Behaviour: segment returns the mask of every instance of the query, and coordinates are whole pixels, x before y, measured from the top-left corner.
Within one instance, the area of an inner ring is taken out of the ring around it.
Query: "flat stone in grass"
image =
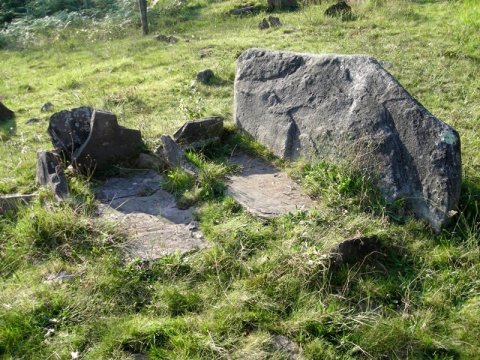
[[[27,204],[31,201],[37,197],[37,194],[11,194],[7,195],[1,195],[0,198],[0,214],[2,214],[10,210],[12,210],[16,209],[19,205],[23,204]]]
[[[231,163],[238,165],[242,168],[240,174],[231,176],[228,183],[227,192],[248,211],[257,216],[264,218],[271,218],[291,212],[302,210],[307,210],[313,206],[313,201],[306,195],[302,193],[299,186],[283,172],[261,159],[244,154],[236,154],[230,160]]]
[[[205,248],[207,245],[197,227],[193,217],[193,209],[183,210],[179,209],[173,196],[160,188],[161,178],[155,171],[147,171],[129,178],[113,178],[106,181],[97,191],[97,198],[102,202],[99,207],[100,217],[106,220],[115,222],[129,239],[123,244],[126,257],[130,259],[138,258],[144,261],[151,261],[176,252],[185,253]]]

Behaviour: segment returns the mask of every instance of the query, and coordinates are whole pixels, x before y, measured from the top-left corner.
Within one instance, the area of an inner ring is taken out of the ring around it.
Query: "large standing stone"
[[[0,121],[6,120],[11,118],[14,116],[14,112],[8,108],[1,102],[0,103]]]
[[[235,84],[235,120],[237,125],[245,130],[280,157],[290,159],[302,158],[324,158],[335,161],[346,160],[375,178],[386,199],[390,201],[401,198],[407,200],[407,205],[420,217],[427,219],[437,232],[448,220],[448,212],[456,208],[460,196],[461,172],[460,139],[456,131],[433,116],[417,101],[373,58],[364,56],[313,55],[250,49],[239,56]]]
[[[57,154],[51,151],[39,150],[37,153],[36,178],[37,184],[48,187],[52,190],[57,200],[61,201],[66,199],[69,195],[68,184],[63,169],[63,165],[61,161],[61,157]]]
[[[80,148],[76,150],[73,157],[73,161],[76,166],[82,168],[97,169],[102,167],[117,159],[138,156],[143,144],[140,131],[119,126],[115,115],[111,113],[95,110],[92,115],[89,134],[88,137]]]
[[[88,138],[90,131],[90,123],[93,110],[88,107],[81,107],[70,110],[64,110],[56,113],[51,116],[49,122],[48,132],[51,138],[53,146],[57,149],[61,151],[66,158],[70,159],[72,155]]]
[[[219,116],[213,116],[186,122],[173,136],[176,143],[189,148],[201,148],[212,143],[219,141],[223,131],[223,118]]]

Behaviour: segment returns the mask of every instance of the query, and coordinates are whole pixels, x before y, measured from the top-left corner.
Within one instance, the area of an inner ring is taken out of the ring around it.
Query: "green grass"
[[[140,129],[149,149],[155,149],[162,133],[171,133],[191,116],[221,114],[229,121],[224,144],[187,155],[202,170],[197,180],[175,168],[165,175],[165,185],[184,205],[197,204],[199,224],[211,247],[186,256],[172,255],[151,263],[124,262],[121,251],[123,237],[94,218],[90,181],[72,172],[69,179],[74,198],[66,204],[45,206],[49,193],[27,207],[0,217],[0,359],[71,358],[71,352],[79,352],[84,359],[130,359],[138,352],[155,359],[286,359],[286,354],[275,349],[273,335],[283,335],[301,346],[306,359],[480,359],[480,250],[479,178],[480,66],[479,6],[476,1],[370,1],[354,7],[355,19],[347,21],[325,18],[322,13],[329,4],[307,5],[293,12],[277,13],[285,26],[261,31],[256,26],[265,13],[240,18],[225,13],[242,2],[196,0],[189,2],[162,0],[151,15],[153,33],[173,34],[181,40],[172,46],[141,35],[138,28],[106,22],[95,27],[56,29],[35,33],[15,44],[9,41],[0,53],[0,97],[17,115],[15,119],[0,125],[0,193],[35,191],[34,172],[36,149],[51,148],[46,130],[50,113],[39,112],[43,103],[52,102],[57,110],[85,105],[114,112],[122,125]],[[265,149],[232,129],[233,82],[237,55],[250,46],[315,53],[370,54],[383,62],[388,70],[433,114],[458,130],[462,139],[463,189],[459,216],[437,237],[426,226],[402,213],[402,204],[384,204],[364,177],[340,163],[287,164],[272,158]],[[235,147],[259,155],[289,170],[321,204],[318,209],[263,222],[245,212],[234,200],[223,194],[225,174],[237,171],[224,162]],[[359,263],[332,268],[324,255],[340,240],[359,235],[377,235],[381,245],[378,251]],[[195,83],[196,72],[210,67],[217,76],[211,85]],[[48,275],[64,271],[75,275],[71,281],[47,283]],[[43,120],[30,126],[24,123],[34,117]],[[208,56],[200,58],[200,49],[209,49]]]

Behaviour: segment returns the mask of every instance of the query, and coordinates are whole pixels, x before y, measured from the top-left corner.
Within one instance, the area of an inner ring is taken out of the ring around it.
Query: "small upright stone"
[[[214,76],[214,74],[212,70],[210,69],[206,69],[201,71],[197,74],[196,79],[200,82],[206,84],[210,82],[210,81]]]
[[[6,107],[1,101],[0,104],[0,121],[6,120],[14,117],[14,112]]]
[[[260,30],[267,29],[270,27],[270,26],[266,18],[263,18],[261,22],[260,22],[258,27],[259,27]]]
[[[223,118],[219,116],[212,116],[186,122],[174,135],[174,139],[178,144],[187,148],[193,148],[197,149],[219,141],[223,131]]]
[[[61,161],[61,157],[57,154],[51,151],[39,150],[37,154],[36,177],[36,181],[38,185],[49,187],[53,192],[57,201],[64,201],[69,195],[68,184],[63,169],[63,165]]]
[[[282,25],[282,24],[279,18],[274,16],[269,16],[269,21],[271,26],[274,27],[278,27]]]
[[[199,169],[193,164],[188,161],[182,148],[168,135],[162,135],[161,140],[162,144],[156,151],[157,154],[165,159],[170,167],[179,167],[192,175],[195,175],[199,173]]]
[[[47,112],[51,111],[54,107],[54,105],[52,103],[48,102],[44,104],[41,109],[41,112]]]

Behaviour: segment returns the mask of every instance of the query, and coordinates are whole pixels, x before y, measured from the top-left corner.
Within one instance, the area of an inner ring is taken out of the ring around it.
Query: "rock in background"
[[[389,202],[401,198],[407,200],[407,205],[416,215],[429,221],[435,231],[448,221],[448,211],[456,209],[460,194],[461,170],[460,139],[456,131],[433,116],[417,101],[373,58],[364,56],[315,55],[268,51],[260,49],[249,49],[239,56],[235,84],[235,102],[234,107],[236,124],[281,158],[292,159],[303,157],[308,159],[325,158],[332,161],[349,160],[351,164],[378,179],[377,184]]]
[[[14,117],[14,112],[8,108],[1,102],[0,103],[0,121],[7,120],[13,117]]]

